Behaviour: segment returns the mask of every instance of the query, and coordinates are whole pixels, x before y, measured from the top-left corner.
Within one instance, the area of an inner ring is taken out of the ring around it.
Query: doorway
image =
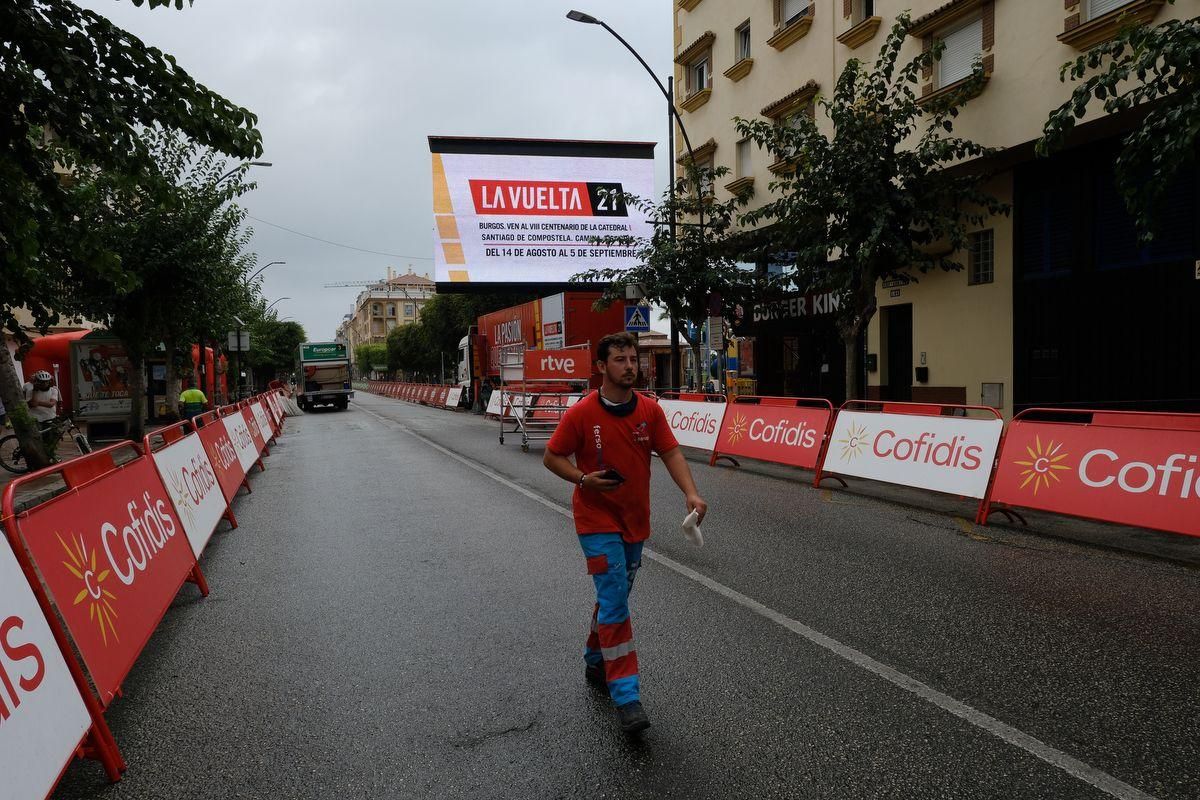
[[[883,395],[884,399],[903,402],[912,401],[913,364],[913,316],[911,303],[887,307],[883,309],[886,341],[886,371],[887,383]]]

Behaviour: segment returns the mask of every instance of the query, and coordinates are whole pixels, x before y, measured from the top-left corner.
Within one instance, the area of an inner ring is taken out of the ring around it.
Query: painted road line
[[[643,556],[686,578],[695,582],[824,649],[1022,750],[1113,797],[1123,800],[1155,800],[1152,796],[1030,735],[885,664],[864,653],[787,616],[668,557],[646,548]],[[565,517],[573,518],[570,509],[528,488],[494,473],[487,466],[459,454],[397,422],[359,405],[360,409],[463,465]]]

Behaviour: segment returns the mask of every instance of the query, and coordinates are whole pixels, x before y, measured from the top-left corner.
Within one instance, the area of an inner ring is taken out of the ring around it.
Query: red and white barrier
[[[249,402],[247,407],[250,411],[264,441],[264,446],[271,440],[275,438],[274,433],[274,428],[263,409],[259,401],[256,399]]]
[[[1010,424],[987,505],[981,512],[980,521],[1007,507],[1020,507],[1200,537],[1200,414],[1181,414],[1033,409],[1019,413]]]
[[[240,486],[245,485],[250,490],[246,478],[247,473],[242,465],[238,450],[231,437],[229,429],[220,416],[220,410],[215,410],[196,417],[193,422],[198,425],[198,435],[212,465],[227,504],[231,504]],[[238,526],[230,508],[229,519],[234,528]]]
[[[681,445],[711,451],[716,445],[728,403],[723,395],[692,393],[664,392],[657,400],[676,439]]]
[[[199,436],[195,432],[191,422],[184,422],[158,432],[167,442],[165,447],[152,452],[152,458],[163,485],[169,495],[196,558],[200,556],[223,516],[230,519],[228,501],[224,495],[215,470]],[[145,452],[151,452],[151,441],[154,434],[148,434],[143,441]]]
[[[741,457],[815,470],[819,463],[834,414],[832,404],[822,399],[759,396],[737,396],[728,409],[714,447],[710,464],[723,457]]]
[[[76,486],[65,471],[71,490],[12,518],[15,529],[14,546],[25,548],[53,600],[94,682],[102,704],[109,704],[184,581],[192,580],[207,595],[207,588],[183,526],[149,456],[142,454],[117,467],[113,459],[114,451],[136,446],[120,443],[68,463],[91,474]]]
[[[463,387],[459,386],[449,388],[447,395],[445,404],[448,409],[454,409],[458,407],[461,402],[463,390]]]
[[[102,749],[112,771],[119,775],[119,756],[111,746],[111,735],[93,700],[91,710],[85,699],[90,693],[77,669],[73,671],[63,653],[70,650],[56,636],[45,611],[9,545],[0,540],[0,721],[0,773],[3,777],[4,798],[43,798],[50,795],[78,749],[90,738],[93,749]]]
[[[817,480],[826,475],[853,476],[979,499],[986,497],[992,469],[1003,429],[1003,421],[994,409],[983,407],[849,401],[838,412]]]
[[[243,472],[248,475],[251,467],[257,464],[262,469],[262,464],[259,458],[258,446],[247,424],[245,417],[237,407],[228,406],[221,408],[222,420],[229,438],[233,445]]]

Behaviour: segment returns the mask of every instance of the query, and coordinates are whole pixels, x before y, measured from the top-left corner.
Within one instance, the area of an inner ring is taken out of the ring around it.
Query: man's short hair
[[[637,348],[637,339],[631,332],[621,331],[609,334],[600,339],[597,349],[597,361],[606,362],[612,349]]]

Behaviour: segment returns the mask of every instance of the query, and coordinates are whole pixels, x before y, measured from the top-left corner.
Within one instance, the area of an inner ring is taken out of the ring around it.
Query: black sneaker
[[[651,724],[643,707],[639,701],[633,701],[617,708],[617,712],[620,726],[623,732],[630,734],[639,732],[649,728]]]
[[[589,663],[585,667],[585,679],[587,683],[598,689],[607,691],[607,683],[603,664],[594,665]]]

